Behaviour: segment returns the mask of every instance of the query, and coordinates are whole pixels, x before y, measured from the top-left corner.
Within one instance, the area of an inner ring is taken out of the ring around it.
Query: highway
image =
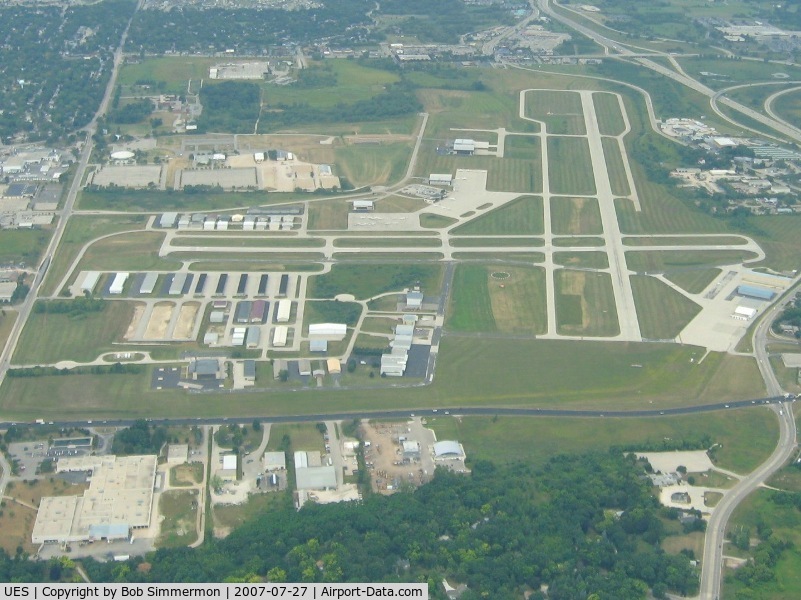
[[[723,547],[728,520],[738,505],[743,500],[789,460],[797,445],[797,432],[791,402],[779,402],[772,406],[778,417],[780,432],[779,442],[771,456],[754,471],[737,483],[721,500],[713,512],[708,523],[703,556],[700,586],[700,600],[717,600],[720,596],[722,576]],[[782,397],[783,392],[770,363],[766,346],[770,325],[793,295],[788,293],[783,301],[778,302],[765,314],[754,332],[753,344],[754,354],[768,393],[775,397]]]

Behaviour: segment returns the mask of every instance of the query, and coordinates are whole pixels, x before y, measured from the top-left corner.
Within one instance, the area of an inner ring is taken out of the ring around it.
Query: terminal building
[[[81,456],[60,458],[57,463],[57,472],[91,472],[90,486],[82,496],[42,497],[31,539],[34,544],[126,539],[131,536],[132,530],[150,527],[152,511],[157,462],[156,455],[118,457],[113,455],[100,456]]]

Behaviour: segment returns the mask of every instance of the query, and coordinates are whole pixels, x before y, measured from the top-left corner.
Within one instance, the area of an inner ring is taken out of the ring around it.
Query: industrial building
[[[89,488],[80,496],[42,497],[32,533],[32,542],[36,544],[123,539],[129,538],[133,529],[150,527],[157,462],[157,457],[153,455],[118,457],[113,455],[65,457],[58,460],[56,467],[57,473],[91,471]]]
[[[85,294],[92,294],[94,291],[101,276],[101,273],[96,271],[89,271],[85,276],[81,285],[81,292]]]
[[[428,180],[429,185],[438,185],[451,186],[453,182],[453,174],[439,174],[431,173]]]
[[[193,380],[215,380],[224,379],[225,375],[223,369],[222,361],[217,358],[195,358],[190,360],[188,371],[189,377]]]
[[[189,449],[188,444],[169,444],[167,447],[167,457],[166,455],[167,464],[172,465],[178,465],[188,463]]]
[[[277,307],[276,321],[280,323],[289,322],[291,316],[291,312],[292,302],[289,300],[279,300]]]
[[[744,297],[753,298],[758,300],[769,301],[775,297],[776,293],[772,290],[765,288],[746,284],[738,285],[737,294]]]
[[[260,345],[261,331],[260,327],[251,325],[252,326],[247,327],[246,340],[246,346],[251,349],[256,348]]]
[[[222,465],[221,469],[217,471],[217,475],[222,479],[228,481],[236,480],[238,467],[238,454],[225,454],[221,456],[222,461]]]
[[[158,273],[153,272],[149,272],[145,274],[145,275],[140,285],[139,290],[139,294],[147,295],[152,294],[155,288],[158,278]]]
[[[412,440],[406,440],[402,442],[402,449],[403,457],[408,459],[415,460],[420,458],[420,445],[418,441]]]
[[[268,451],[264,453],[262,460],[264,471],[286,470],[286,456],[284,452],[274,452]]]
[[[345,324],[335,323],[319,323],[317,324],[309,324],[309,338],[319,338],[340,341],[347,335],[347,327]]]
[[[125,272],[121,272],[115,274],[112,282],[109,288],[109,293],[115,295],[122,294],[124,285],[131,274]]]
[[[272,343],[273,347],[285,347],[287,343],[288,332],[288,328],[282,325],[274,328],[273,331],[273,339]]]
[[[370,200],[354,200],[352,204],[354,211],[374,211],[374,201]]]
[[[174,296],[183,295],[184,289],[188,284],[191,285],[191,276],[187,273],[176,273],[173,278],[168,291],[168,295]]]
[[[461,459],[465,457],[464,451],[461,445],[458,441],[448,440],[444,440],[433,443],[434,459]]]
[[[17,283],[10,281],[0,282],[0,302],[5,303],[10,303],[13,295],[17,287]]]

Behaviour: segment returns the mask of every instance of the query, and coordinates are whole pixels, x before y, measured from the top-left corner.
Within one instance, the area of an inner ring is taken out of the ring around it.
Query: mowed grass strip
[[[746,251],[728,250],[679,250],[675,251],[667,250],[663,251],[629,251],[625,253],[627,265],[632,271],[651,272],[661,272],[677,267],[702,267],[732,264],[739,264],[746,260],[756,257],[754,253]]]
[[[616,136],[623,134],[625,130],[625,124],[618,99],[616,95],[609,93],[599,93],[592,94],[593,102],[598,121],[600,132],[603,135]]]
[[[182,263],[159,257],[158,252],[166,234],[159,232],[138,232],[136,233],[126,233],[103,239],[91,245],[84,254],[78,266],[78,270],[168,270],[180,268]]]
[[[511,135],[507,134],[504,144],[504,159],[520,159],[541,162],[541,137],[537,135]]]
[[[465,332],[489,332],[497,330],[488,284],[487,268],[483,265],[464,264],[458,265],[455,272],[446,323],[446,329]]]
[[[438,439],[456,439],[463,443],[467,454],[476,460],[489,460],[496,463],[510,463],[522,460],[540,465],[556,454],[567,454],[609,450],[617,447],[650,446],[670,440],[675,442],[701,440],[708,436],[713,442],[722,445],[715,453],[715,464],[722,468],[744,473],[749,472],[769,456],[778,438],[778,431],[775,419],[767,410],[754,408],[743,410],[675,417],[644,418],[633,420],[615,418],[593,419],[574,418],[466,417],[457,418],[443,417],[428,419],[428,424],[436,433]]]
[[[338,238],[333,241],[334,247],[347,248],[382,248],[405,247],[441,247],[442,243],[440,239],[436,238],[404,238],[394,237],[388,238],[384,237],[378,238],[360,238]]]
[[[658,237],[648,236],[640,237],[628,236],[623,238],[623,245],[628,246],[642,247],[649,246],[674,246],[711,245],[745,245],[749,241],[742,237],[733,235],[731,236],[694,236]]]
[[[332,298],[340,294],[352,294],[358,299],[366,299],[385,292],[400,291],[419,283],[426,294],[437,294],[442,284],[443,270],[441,265],[427,264],[395,264],[360,265],[356,264],[334,264],[330,272],[309,278],[307,298]]]
[[[535,235],[544,233],[542,197],[537,196],[523,196],[492,210],[450,231],[451,235]]]
[[[605,239],[597,237],[560,237],[552,239],[552,245],[555,247],[600,247],[605,245]]]
[[[612,193],[619,196],[628,196],[631,192],[622,157],[619,144],[617,140],[612,138],[602,138],[602,143],[607,171],[609,176]]]
[[[580,235],[601,234],[603,230],[598,200],[593,198],[552,197],[551,202],[551,217],[552,233],[560,235]]]
[[[538,252],[519,252],[509,251],[501,252],[490,250],[484,252],[478,251],[456,252],[452,252],[451,256],[455,259],[466,260],[492,260],[501,263],[513,263],[517,262],[536,263],[544,262],[545,258],[545,254]]]
[[[122,338],[133,315],[134,307],[132,302],[107,302],[102,311],[82,313],[77,315],[32,312],[23,330],[12,360],[13,364],[46,364],[64,360],[72,360],[80,362],[92,361],[100,354],[113,349],[112,343]]]
[[[566,269],[561,269],[554,272],[554,281],[556,292],[556,305],[557,327],[560,333],[568,335],[597,336],[613,336],[620,332],[610,275],[606,273],[577,271]]]
[[[655,278],[642,275],[635,275],[630,278],[637,315],[643,337],[650,339],[665,340],[675,338],[700,311],[701,307],[694,302]]]
[[[582,104],[580,95],[576,92],[555,90],[531,90],[526,92],[525,101],[525,113],[527,117],[545,122],[548,133],[561,134],[576,134],[581,135],[586,133]]]
[[[378,262],[383,261],[390,262],[404,259],[412,261],[436,261],[444,258],[443,253],[427,252],[410,252],[405,250],[401,250],[397,252],[366,252],[362,251],[348,252],[334,252],[332,257],[340,261],[367,261]]]
[[[592,195],[596,194],[596,189],[588,141],[584,138],[556,137],[548,137],[548,163],[550,187],[550,192],[554,194],[563,194]]]
[[[696,294],[701,293],[723,270],[716,268],[701,268],[699,269],[689,269],[685,270],[669,271],[664,274],[665,278],[669,280],[683,289],[688,292]]]
[[[232,236],[228,237],[194,236],[176,236],[172,241],[172,247],[200,246],[215,247],[251,248],[266,247],[305,248],[305,247],[314,248],[325,246],[325,240],[321,238],[301,238],[278,235],[280,236],[249,237]]]
[[[576,251],[574,252],[554,252],[553,259],[556,264],[571,267],[593,269],[604,269],[609,267],[608,257],[606,252],[594,251]]]
[[[544,246],[544,242],[542,238],[523,237],[460,237],[449,240],[452,247],[540,247]]]
[[[463,264],[457,267],[446,326],[449,330],[470,332],[489,331],[534,335],[544,333],[547,328],[547,307],[545,293],[545,270],[539,267],[480,265]]]
[[[645,399],[652,400],[656,407],[683,406],[762,397],[764,393],[755,359],[712,352],[698,365],[705,349],[674,344],[520,339],[477,339],[446,334],[441,342],[436,378],[431,386],[402,389],[331,389],[326,395],[326,406],[331,410],[358,412],[379,409],[476,406],[519,406],[582,409],[641,409]],[[167,417],[241,416],[252,419],[254,415],[311,414],[320,413],[320,393],[292,390],[271,392],[268,404],[260,394],[245,394],[232,405],[229,394],[208,394],[199,402],[197,397],[182,390],[151,390],[151,369],[142,374],[49,376],[29,378],[6,378],[0,388],[0,407],[7,419],[32,420],[43,414],[65,419],[162,416]]]

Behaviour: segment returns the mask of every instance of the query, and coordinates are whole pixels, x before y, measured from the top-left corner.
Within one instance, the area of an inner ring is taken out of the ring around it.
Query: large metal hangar
[[[738,295],[765,301],[771,301],[776,294],[775,291],[762,287],[744,284],[738,286],[737,291]]]
[[[435,442],[433,447],[435,459],[464,458],[464,453],[461,445],[458,441],[448,440],[444,440],[442,441]]]

